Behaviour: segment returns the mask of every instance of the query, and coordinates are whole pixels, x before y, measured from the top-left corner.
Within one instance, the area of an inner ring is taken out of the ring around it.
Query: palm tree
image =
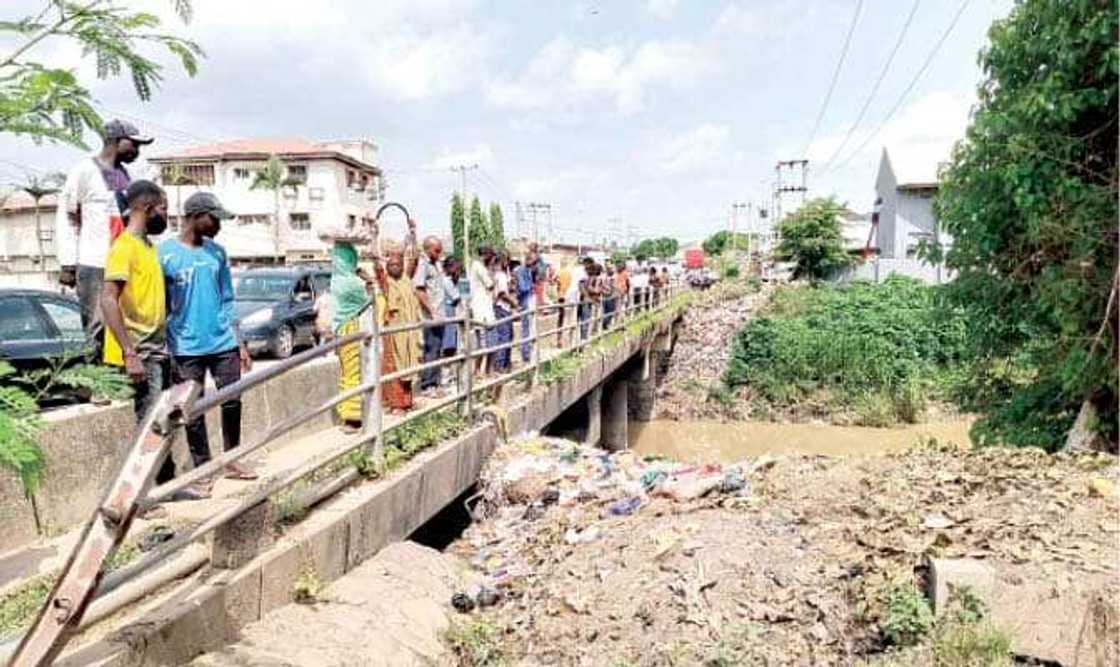
[[[297,185],[297,182],[287,177],[285,168],[279,157],[273,153],[269,158],[264,167],[255,173],[253,181],[250,186],[250,190],[266,189],[273,193],[273,212],[272,221],[274,252],[275,263],[280,263],[282,259],[280,247],[280,195],[284,187]]]
[[[38,262],[40,269],[45,271],[46,250],[44,243],[41,216],[41,200],[48,195],[57,194],[65,180],[65,175],[58,173],[50,173],[40,176],[28,175],[23,183],[17,187],[31,197],[34,203],[34,219],[39,258]]]

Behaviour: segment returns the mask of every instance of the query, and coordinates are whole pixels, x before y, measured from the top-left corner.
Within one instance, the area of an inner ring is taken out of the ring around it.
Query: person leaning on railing
[[[331,328],[335,336],[345,336],[359,331],[362,312],[372,303],[367,283],[359,274],[358,262],[359,254],[356,245],[368,243],[369,237],[359,231],[335,229],[324,231],[319,237],[331,245],[332,269],[330,285],[331,305]],[[361,342],[353,342],[337,349],[340,362],[339,389],[343,392],[356,388],[361,382]],[[361,425],[362,399],[360,395],[343,401],[335,409],[344,431],[357,431]],[[379,303],[378,313],[384,309]]]

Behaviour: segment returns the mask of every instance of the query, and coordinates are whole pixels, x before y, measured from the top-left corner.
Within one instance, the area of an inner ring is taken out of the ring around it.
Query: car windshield
[[[243,274],[235,279],[235,288],[236,298],[240,300],[276,300],[286,298],[290,293],[294,280],[293,276],[276,275],[261,275]]]

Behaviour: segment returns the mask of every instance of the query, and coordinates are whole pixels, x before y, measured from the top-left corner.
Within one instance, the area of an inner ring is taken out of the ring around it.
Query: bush
[[[727,264],[721,268],[721,279],[731,279],[738,278],[740,274],[740,270],[738,266],[734,264]]]
[[[934,616],[929,604],[924,595],[911,584],[895,583],[887,593],[885,617],[881,621],[882,636],[888,645],[900,647],[913,646],[927,636],[934,627]]]
[[[765,399],[777,404],[789,404],[822,389],[844,404],[854,408],[861,423],[883,426],[898,420],[913,422],[920,420],[926,408],[926,395],[940,391],[935,381],[959,363],[964,353],[966,324],[962,315],[939,307],[938,288],[928,287],[908,278],[893,277],[881,285],[859,283],[844,287],[788,288],[776,292],[768,315],[752,320],[736,334],[724,382],[730,386],[749,385]]]

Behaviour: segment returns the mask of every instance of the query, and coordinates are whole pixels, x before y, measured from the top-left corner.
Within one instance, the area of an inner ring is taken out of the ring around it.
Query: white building
[[[937,163],[921,163],[905,159],[893,159],[885,147],[881,157],[875,188],[877,196],[881,202],[876,244],[880,257],[890,259],[915,259],[919,243],[924,239],[937,240],[943,243],[952,241],[939,230],[933,207],[933,199],[938,190]]]
[[[224,245],[236,264],[273,262],[278,244],[281,256],[288,262],[327,259],[327,247],[317,237],[318,230],[328,226],[349,225],[372,220],[383,198],[384,188],[376,144],[363,140],[314,142],[303,139],[245,139],[195,147],[148,159],[159,169],[161,182],[168,193],[172,227],[176,224],[182,202],[194,192],[204,190],[215,193],[226,207],[237,215],[237,219],[226,222],[216,240]],[[267,189],[250,189],[256,173],[262,170],[271,155],[276,155],[285,165],[286,183],[277,194]],[[278,204],[279,228],[274,230],[272,220]]]
[[[54,247],[54,228],[56,201],[53,195],[44,196],[36,207],[34,200],[27,194],[17,191],[0,200],[0,287],[20,287],[58,290],[57,280],[59,268]]]

